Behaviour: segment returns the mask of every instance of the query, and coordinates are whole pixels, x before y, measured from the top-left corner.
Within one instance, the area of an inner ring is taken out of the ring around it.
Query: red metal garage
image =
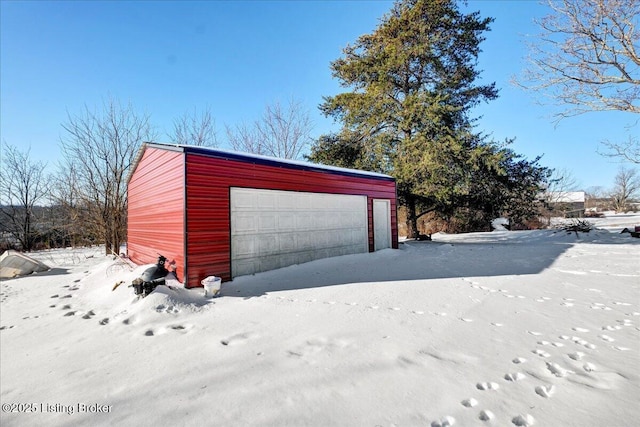
[[[378,250],[388,247],[398,248],[395,180],[387,175],[195,146],[145,143],[140,151],[128,183],[128,256],[138,264],[153,263],[159,253],[176,262],[178,275],[188,287],[199,286],[203,277],[215,275],[226,281],[237,276],[286,266],[325,257]]]

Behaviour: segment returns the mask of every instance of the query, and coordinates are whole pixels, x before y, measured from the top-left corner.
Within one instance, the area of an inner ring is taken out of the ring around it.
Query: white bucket
[[[205,292],[204,293],[205,297],[209,296],[214,297],[218,295],[220,291],[221,285],[221,278],[214,276],[208,276],[200,282],[204,287]]]

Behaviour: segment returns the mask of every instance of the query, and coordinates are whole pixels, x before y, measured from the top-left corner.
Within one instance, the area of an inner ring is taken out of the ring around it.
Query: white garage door
[[[342,195],[239,188],[232,188],[230,196],[231,204],[231,249],[232,273],[234,277],[274,269],[327,257],[368,252],[367,196]]]
[[[373,200],[373,211],[374,233],[374,246],[376,251],[391,247],[391,232],[390,209],[390,200]]]

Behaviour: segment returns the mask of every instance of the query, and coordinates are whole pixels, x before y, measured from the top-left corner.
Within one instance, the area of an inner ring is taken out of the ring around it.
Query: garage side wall
[[[176,262],[178,276],[182,281],[185,271],[184,208],[184,153],[147,147],[144,152],[129,182],[128,189],[128,256],[137,264],[155,263],[159,253]]]
[[[372,223],[373,213],[373,199],[387,199],[391,202],[392,247],[397,248],[398,242],[396,215],[396,192],[394,180],[372,178],[361,176],[347,176],[329,172],[281,167],[207,156],[193,153],[186,153],[187,255],[189,261],[188,286],[198,286],[201,279],[210,275],[220,276],[224,281],[231,280],[231,249],[230,192],[232,187],[336,194],[367,195],[367,208],[369,221],[368,232],[368,241],[369,251],[374,251],[374,239]]]

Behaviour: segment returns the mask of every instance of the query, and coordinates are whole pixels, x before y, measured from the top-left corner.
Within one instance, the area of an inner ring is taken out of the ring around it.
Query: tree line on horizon
[[[405,212],[408,237],[419,237],[418,220],[428,218],[446,232],[487,231],[493,218],[505,216],[518,228],[528,228],[543,209],[539,195],[560,182],[552,170],[540,164],[541,158],[526,159],[509,147],[516,138],[496,141],[478,129],[473,107],[499,97],[495,83],[480,84],[477,57],[493,18],[482,18],[478,12],[462,13],[455,0],[398,0],[370,34],[365,34],[344,49],[342,55],[329,66],[345,92],[323,98],[320,111],[341,125],[339,130],[311,140],[312,123],[301,102],[291,98],[287,106],[276,103],[266,107],[263,116],[251,123],[225,127],[228,143],[235,150],[291,159],[304,158],[313,162],[385,173],[396,178],[398,199]],[[106,254],[118,252],[126,237],[126,184],[140,146],[159,137],[148,114],[138,114],[131,104],[108,98],[98,110],[86,107],[78,114],[68,114],[60,144],[64,159],[53,176],[45,176],[46,163],[31,161],[27,152],[5,143],[3,147],[0,197],[3,233],[9,233],[23,249],[30,250],[46,242],[51,245],[104,244]],[[568,108],[556,118],[560,120],[590,111],[614,110],[638,114],[640,58],[635,50],[638,34],[640,5],[632,0],[565,0],[549,3],[553,14],[538,22],[544,34],[554,33],[554,38],[541,36],[532,46],[529,69],[517,83],[527,90],[550,90],[552,98]],[[174,143],[216,147],[219,143],[211,110],[192,110],[177,118],[169,137]],[[604,141],[605,154],[640,164],[637,137],[624,142]],[[620,207],[636,193],[638,179],[634,169],[621,170],[627,195]]]

